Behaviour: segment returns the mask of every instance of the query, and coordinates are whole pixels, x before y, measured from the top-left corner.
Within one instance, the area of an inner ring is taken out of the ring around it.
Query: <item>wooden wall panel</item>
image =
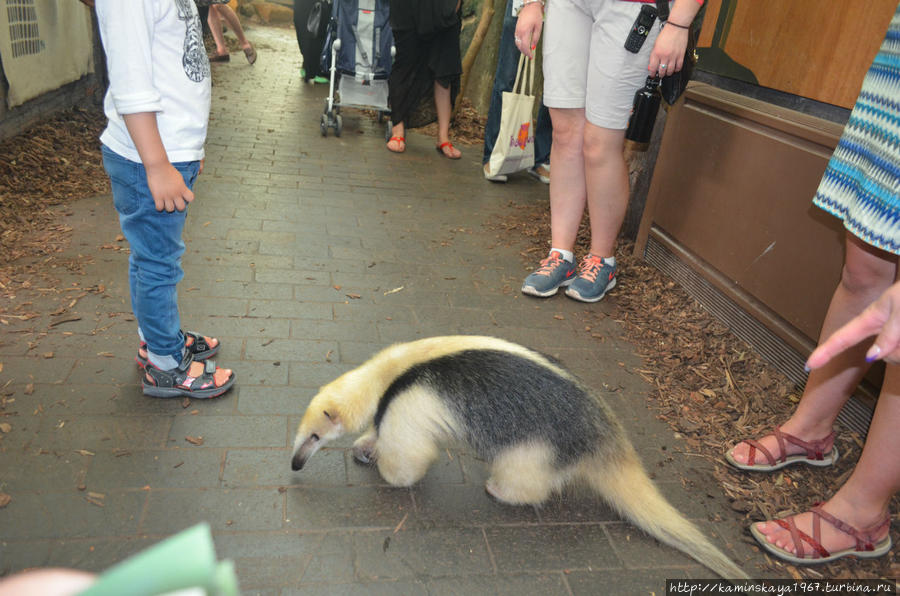
[[[709,0],[698,46],[700,57],[699,69],[747,81],[788,93],[852,109],[861,86],[863,78],[884,38],[887,27],[897,7],[897,0]]]
[[[692,256],[700,273],[735,302],[801,353],[815,343],[831,297],[841,275],[844,231],[839,220],[812,205],[812,199],[843,126],[706,85],[691,83],[684,97],[668,114],[664,134],[636,244],[636,252],[642,255],[652,229],[660,229],[680,251]]]

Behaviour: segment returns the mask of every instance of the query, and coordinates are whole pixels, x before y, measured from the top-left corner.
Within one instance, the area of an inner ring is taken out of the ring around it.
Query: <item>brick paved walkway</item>
[[[515,202],[547,202],[547,187],[521,174],[504,186],[488,183],[480,177],[480,147],[462,146],[464,158],[455,162],[438,157],[432,139],[412,132],[402,156],[384,150],[383,128],[358,112],[346,109],[342,138],[322,138],[318,126],[326,88],[302,85],[292,29],[250,28],[260,61],[251,68],[237,52],[229,64],[214,64],[213,109],[205,170],[197,186],[186,233],[185,281],[179,286],[184,326],[220,336],[224,345],[218,360],[236,370],[239,385],[225,397],[184,407],[180,400],[156,400],[142,396],[132,356],[137,342],[128,304],[125,253],[109,196],[80,201],[63,220],[75,229],[68,255],[84,263],[84,274],[61,270],[62,287],[104,287],[81,298],[67,315],[81,320],[51,325],[59,320],[48,313],[30,321],[10,320],[0,329],[0,387],[4,388],[6,421],[12,426],[0,442],[0,491],[12,496],[12,503],[0,510],[0,573],[52,564],[98,570],[202,519],[212,525],[219,556],[234,559],[245,594],[663,594],[665,578],[709,577],[701,566],[667,547],[661,547],[588,495],[566,494],[541,509],[500,506],[484,494],[485,469],[468,454],[450,451],[415,489],[387,488],[375,471],[353,465],[346,449],[350,439],[318,455],[302,473],[289,470],[289,449],[302,411],[318,386],[358,364],[388,343],[447,333],[492,334],[533,346],[556,356],[594,387],[600,388],[627,426],[644,462],[675,504],[753,573],[755,556],[702,459],[680,455],[680,444],[644,405],[648,388],[632,370],[642,366],[610,317],[591,339],[580,317],[586,308],[615,313],[615,296],[589,308],[561,296],[543,302],[519,295],[524,269],[518,250],[501,241],[484,223]]]

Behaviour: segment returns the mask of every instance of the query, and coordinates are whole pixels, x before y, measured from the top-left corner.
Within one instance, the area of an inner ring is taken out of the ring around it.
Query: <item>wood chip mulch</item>
[[[86,196],[93,196],[109,192],[109,183],[101,162],[98,137],[105,125],[105,119],[100,108],[68,110],[32,127],[21,134],[0,143],[0,250],[8,262],[26,254],[42,254],[52,249],[53,240],[59,231],[53,227],[55,217],[49,208]]]
[[[99,106],[67,110],[47,119],[18,135],[0,142],[0,256],[0,325],[7,325],[12,320],[28,321],[40,315],[29,297],[36,295],[56,297],[57,306],[50,315],[63,316],[83,295],[104,291],[99,287],[88,283],[86,288],[77,283],[70,288],[59,288],[57,272],[64,270],[80,272],[91,257],[62,259],[59,255],[70,240],[71,229],[59,220],[69,202],[110,192],[108,178],[103,168],[99,147],[99,136],[105,125],[106,120]]]
[[[466,97],[460,101],[460,106],[451,123],[450,134],[451,140],[455,143],[474,145],[483,143],[485,125],[488,118],[475,109],[473,105]],[[437,138],[438,129],[437,123],[435,122],[417,129],[420,133]]]
[[[742,525],[805,510],[813,503],[825,500],[849,477],[864,442],[858,434],[841,428],[836,443],[842,456],[834,468],[824,470],[796,465],[772,474],[751,474],[733,470],[722,456],[738,439],[759,437],[770,432],[773,425],[788,418],[803,392],[734,335],[670,278],[632,253],[633,243],[620,238],[617,257],[619,282],[608,298],[616,307],[612,315],[644,364],[637,372],[652,388],[647,403],[685,441],[688,453],[715,463],[715,475],[734,510],[743,517]],[[510,203],[501,218],[488,226],[498,232],[498,243],[526,243],[521,250],[526,267],[537,264],[548,252],[549,214],[546,205]],[[896,549],[878,560],[856,561],[846,559],[824,566],[796,567],[765,556],[771,572],[780,576],[811,579],[898,578],[900,570]],[[586,218],[579,231],[576,255],[588,252],[589,234]],[[587,309],[586,333],[591,333],[591,315],[598,321],[607,315]],[[895,522],[900,510],[900,497],[891,504]],[[900,538],[896,522],[891,533],[895,545]],[[745,541],[757,548],[748,531]]]

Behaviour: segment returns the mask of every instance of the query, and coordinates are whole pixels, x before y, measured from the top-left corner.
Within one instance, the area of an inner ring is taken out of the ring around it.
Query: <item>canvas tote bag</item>
[[[534,61],[521,54],[519,60],[517,75],[511,92],[502,92],[501,119],[498,136],[488,163],[488,171],[491,176],[514,173],[532,167],[534,163],[534,125],[532,117],[535,98],[533,87],[534,81]]]

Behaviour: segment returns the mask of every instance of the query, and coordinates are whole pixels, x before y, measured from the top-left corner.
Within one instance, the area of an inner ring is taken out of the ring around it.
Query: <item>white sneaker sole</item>
[[[616,278],[613,279],[606,287],[603,293],[595,297],[582,297],[577,291],[572,288],[567,289],[566,296],[585,303],[594,303],[602,300],[609,291],[615,287],[616,283]]]
[[[523,285],[521,289],[522,293],[533,296],[544,298],[552,296],[558,292],[560,288],[568,286],[574,282],[575,278],[572,278],[563,282],[558,286],[544,292],[541,292],[532,286],[527,285]]]

